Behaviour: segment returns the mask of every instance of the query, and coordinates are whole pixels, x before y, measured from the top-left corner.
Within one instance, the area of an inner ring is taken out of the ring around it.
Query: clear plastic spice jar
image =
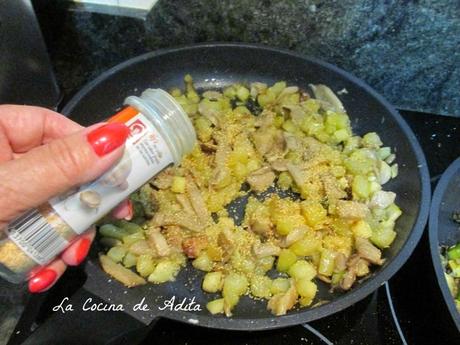
[[[173,164],[179,164],[183,156],[192,150],[196,140],[196,135],[191,122],[181,106],[166,92],[160,89],[146,89],[140,97],[132,96],[126,98],[124,109],[110,118],[107,122],[124,122],[130,129],[130,135],[126,142],[124,154],[118,163],[103,175],[94,181],[81,186],[65,195],[58,196],[37,208],[27,212],[10,223],[6,231],[0,232],[0,276],[11,282],[18,283],[28,279],[32,271],[50,262],[71,243],[72,239],[81,234],[93,224],[108,213],[123,200],[164,169]]]

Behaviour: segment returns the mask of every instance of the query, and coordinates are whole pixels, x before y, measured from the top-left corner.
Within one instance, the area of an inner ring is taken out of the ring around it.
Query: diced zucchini
[[[118,227],[112,224],[104,224],[106,225],[102,225],[99,229],[99,233],[103,236],[117,239],[121,240],[126,236],[130,234],[125,230]]]
[[[122,262],[125,267],[130,268],[135,266],[137,262],[137,256],[129,252],[128,252],[123,259],[123,262]]]
[[[367,177],[362,175],[357,175],[353,177],[352,187],[352,191],[354,196],[360,199],[368,199],[370,195],[371,189],[370,183]]]
[[[318,269],[318,273],[324,276],[330,276],[333,274],[335,263],[335,259],[337,255],[337,253],[331,250],[327,249],[323,249],[323,252],[322,250]]]
[[[281,293],[284,293],[289,289],[290,285],[290,280],[286,278],[277,278],[272,281],[271,289],[271,293],[274,295]]]
[[[457,243],[456,245],[449,248],[447,252],[448,258],[451,260],[455,260],[460,259],[460,243]]]
[[[297,261],[297,256],[295,253],[288,249],[282,249],[280,253],[278,259],[276,269],[280,272],[287,272],[292,265]]]
[[[296,242],[289,247],[289,249],[297,255],[300,256],[310,256],[318,252],[321,247],[321,240],[313,236],[307,235],[307,236]]]
[[[139,274],[144,277],[148,276],[154,271],[155,267],[154,261],[151,255],[145,254],[139,256],[136,262],[136,269]]]
[[[117,247],[113,247],[107,252],[107,256],[117,263],[122,261],[127,251],[125,247],[119,246],[115,246]]]

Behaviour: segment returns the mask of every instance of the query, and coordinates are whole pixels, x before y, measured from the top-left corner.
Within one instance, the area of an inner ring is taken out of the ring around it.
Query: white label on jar
[[[164,139],[150,121],[143,114],[139,113],[125,123],[132,130],[126,143],[123,157],[112,169],[96,180],[88,184],[81,186],[72,194],[54,198],[49,202],[57,213],[76,233],[81,234],[90,226],[105,215],[133,192],[166,167],[173,163],[173,157]]]

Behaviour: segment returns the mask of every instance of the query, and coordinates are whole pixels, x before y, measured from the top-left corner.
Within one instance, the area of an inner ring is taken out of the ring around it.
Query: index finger
[[[83,128],[82,126],[60,114],[45,108],[30,106],[6,105],[0,105],[0,162],[12,158],[14,153],[24,153],[35,147],[46,143],[54,139],[69,135]]]

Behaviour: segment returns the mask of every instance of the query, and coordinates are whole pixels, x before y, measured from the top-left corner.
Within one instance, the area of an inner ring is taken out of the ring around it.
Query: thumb
[[[53,197],[80,185],[93,180],[101,175],[120,159],[123,153],[123,146],[129,134],[129,128],[121,123],[109,123],[101,126],[97,125],[90,127],[70,136],[55,140],[31,150],[17,159],[0,164],[0,228],[28,209],[38,206]]]

